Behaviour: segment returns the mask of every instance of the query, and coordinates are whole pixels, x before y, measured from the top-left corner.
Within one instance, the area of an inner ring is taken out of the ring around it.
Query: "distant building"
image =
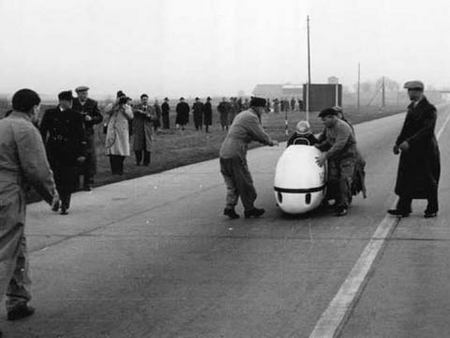
[[[254,96],[258,96],[268,98],[282,98],[284,97],[289,98],[294,97],[298,98],[302,97],[303,89],[303,85],[295,84],[258,84],[255,88],[252,93]]]
[[[282,96],[285,97],[289,97],[287,98],[293,97],[298,98],[302,97],[303,93],[303,85],[295,84],[287,84],[282,86]]]
[[[255,96],[274,99],[272,98],[278,98],[282,96],[282,88],[283,86],[279,84],[257,84],[255,88],[252,93]]]

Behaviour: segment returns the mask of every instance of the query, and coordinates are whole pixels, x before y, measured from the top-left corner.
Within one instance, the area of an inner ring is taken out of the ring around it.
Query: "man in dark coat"
[[[153,106],[155,114],[155,118],[156,118],[153,122],[153,127],[155,132],[157,132],[161,126],[161,118],[162,112],[161,107],[157,99],[156,98]]]
[[[178,130],[181,126],[182,131],[183,130],[185,129],[185,125],[187,125],[189,121],[189,113],[190,109],[189,105],[185,102],[183,97],[181,97],[179,102],[176,107],[176,114],[177,112],[176,119],[176,125]]]
[[[164,103],[161,105],[162,113],[162,117],[163,129],[170,129],[170,122],[169,115],[170,111],[169,100],[167,97],[164,99]]]
[[[427,218],[437,216],[438,208],[438,185],[440,174],[440,154],[438,144],[434,132],[437,117],[436,108],[428,102],[427,98],[423,95],[424,86],[422,82],[418,81],[410,81],[405,84],[404,88],[408,89],[408,93],[411,103],[408,107],[406,118],[402,129],[393,148],[394,154],[398,154],[401,152],[396,184],[395,191],[399,198],[396,208],[388,210],[390,214],[403,217],[407,217],[412,212],[411,205],[413,199],[428,199],[428,204],[424,216]]]
[[[78,181],[78,174],[77,167],[85,161],[85,148],[86,144],[83,126],[83,116],[72,109],[72,91],[63,91],[58,96],[59,104],[56,108],[46,110],[41,123],[40,128],[41,134],[46,147],[47,154],[50,166],[54,173],[55,181],[57,190],[61,199],[61,214],[66,215],[70,205],[71,193],[76,190]],[[53,211],[58,211],[58,208],[54,208]]]
[[[93,178],[96,172],[96,157],[95,140],[94,125],[100,124],[103,120],[103,116],[101,114],[96,101],[88,98],[88,92],[89,88],[85,86],[76,87],[76,92],[78,97],[74,99],[72,109],[77,112],[81,113],[83,116],[83,124],[85,131],[86,140],[87,144],[86,149],[86,160],[81,168],[81,174],[83,177],[83,190],[90,191],[93,183]]]
[[[211,98],[209,97],[207,97],[207,102],[205,103],[203,108],[204,122],[206,133],[209,133],[209,126],[213,125],[212,124],[212,111]]]
[[[230,108],[230,104],[227,101],[225,97],[224,96],[222,100],[219,104],[217,108],[218,111],[220,115],[220,121],[222,129],[223,130],[228,130],[229,123],[228,122],[228,116]]]
[[[195,99],[195,102],[192,107],[193,113],[193,117],[196,130],[202,130],[203,122],[203,109],[204,105],[197,96]]]

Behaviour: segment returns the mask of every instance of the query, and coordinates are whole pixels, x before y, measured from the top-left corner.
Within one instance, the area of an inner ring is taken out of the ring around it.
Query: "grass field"
[[[125,159],[123,176],[112,176],[110,171],[109,160],[104,153],[104,136],[101,125],[96,125],[97,165],[97,174],[94,179],[94,187],[115,182],[160,172],[170,169],[215,158],[217,158],[221,144],[227,133],[221,130],[218,114],[215,110],[213,116],[213,125],[210,129],[212,133],[198,132],[194,128],[191,115],[190,122],[185,131],[175,130],[175,113],[171,114],[171,129],[162,131],[154,136],[151,163],[149,167],[136,166],[133,153]],[[359,114],[354,107],[344,107],[345,117],[354,124],[398,113],[404,110],[404,107],[391,106],[382,111],[375,107],[363,107]],[[285,114],[268,113],[263,118],[263,125],[270,136],[279,141],[285,141]],[[297,122],[305,117],[305,112],[294,111],[287,114],[289,134],[293,131]],[[321,122],[317,117],[317,113],[310,113],[310,122],[314,132],[319,132],[322,128]],[[29,202],[35,202],[40,198],[32,191],[28,197]],[[256,143],[251,143],[250,149],[260,145]]]

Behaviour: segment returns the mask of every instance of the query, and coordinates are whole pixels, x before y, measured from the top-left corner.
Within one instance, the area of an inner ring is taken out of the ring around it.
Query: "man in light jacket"
[[[264,131],[261,124],[261,115],[265,110],[266,100],[262,98],[252,97],[249,109],[240,113],[236,116],[220,149],[220,162],[221,172],[224,178],[227,189],[226,206],[224,210],[224,214],[232,219],[240,218],[234,209],[240,197],[245,210],[244,214],[247,219],[252,216],[257,217],[262,215],[265,211],[254,206],[257,195],[254,187],[252,178],[247,165],[246,156],[248,145],[251,141],[256,141],[266,145],[273,146],[278,144],[277,140],[273,140]]]
[[[40,103],[40,99],[37,93],[29,89],[22,89],[15,93],[12,99],[13,110],[10,115],[0,121],[0,279],[1,295],[7,294],[6,308],[8,320],[15,320],[27,317],[34,313],[34,309],[27,304],[32,297],[26,287],[29,283],[28,270],[28,261],[26,253],[26,241],[24,232],[25,228],[26,200],[25,196],[28,185],[32,186],[53,208],[60,203],[52,172],[49,165],[41,135],[33,123],[36,119]]]

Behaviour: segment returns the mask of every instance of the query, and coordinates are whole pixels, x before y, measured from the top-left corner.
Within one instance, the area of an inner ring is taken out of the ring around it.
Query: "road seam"
[[[400,218],[398,218],[386,215],[378,226],[371,239],[356,262],[351,271],[330,303],[319,319],[310,335],[311,338],[335,337],[339,336],[345,324],[364,289],[368,282],[370,273],[375,262],[380,257],[384,247],[400,221]],[[438,140],[450,120],[450,113],[448,113],[446,118],[437,135]],[[395,207],[397,200],[396,200],[393,207]]]

